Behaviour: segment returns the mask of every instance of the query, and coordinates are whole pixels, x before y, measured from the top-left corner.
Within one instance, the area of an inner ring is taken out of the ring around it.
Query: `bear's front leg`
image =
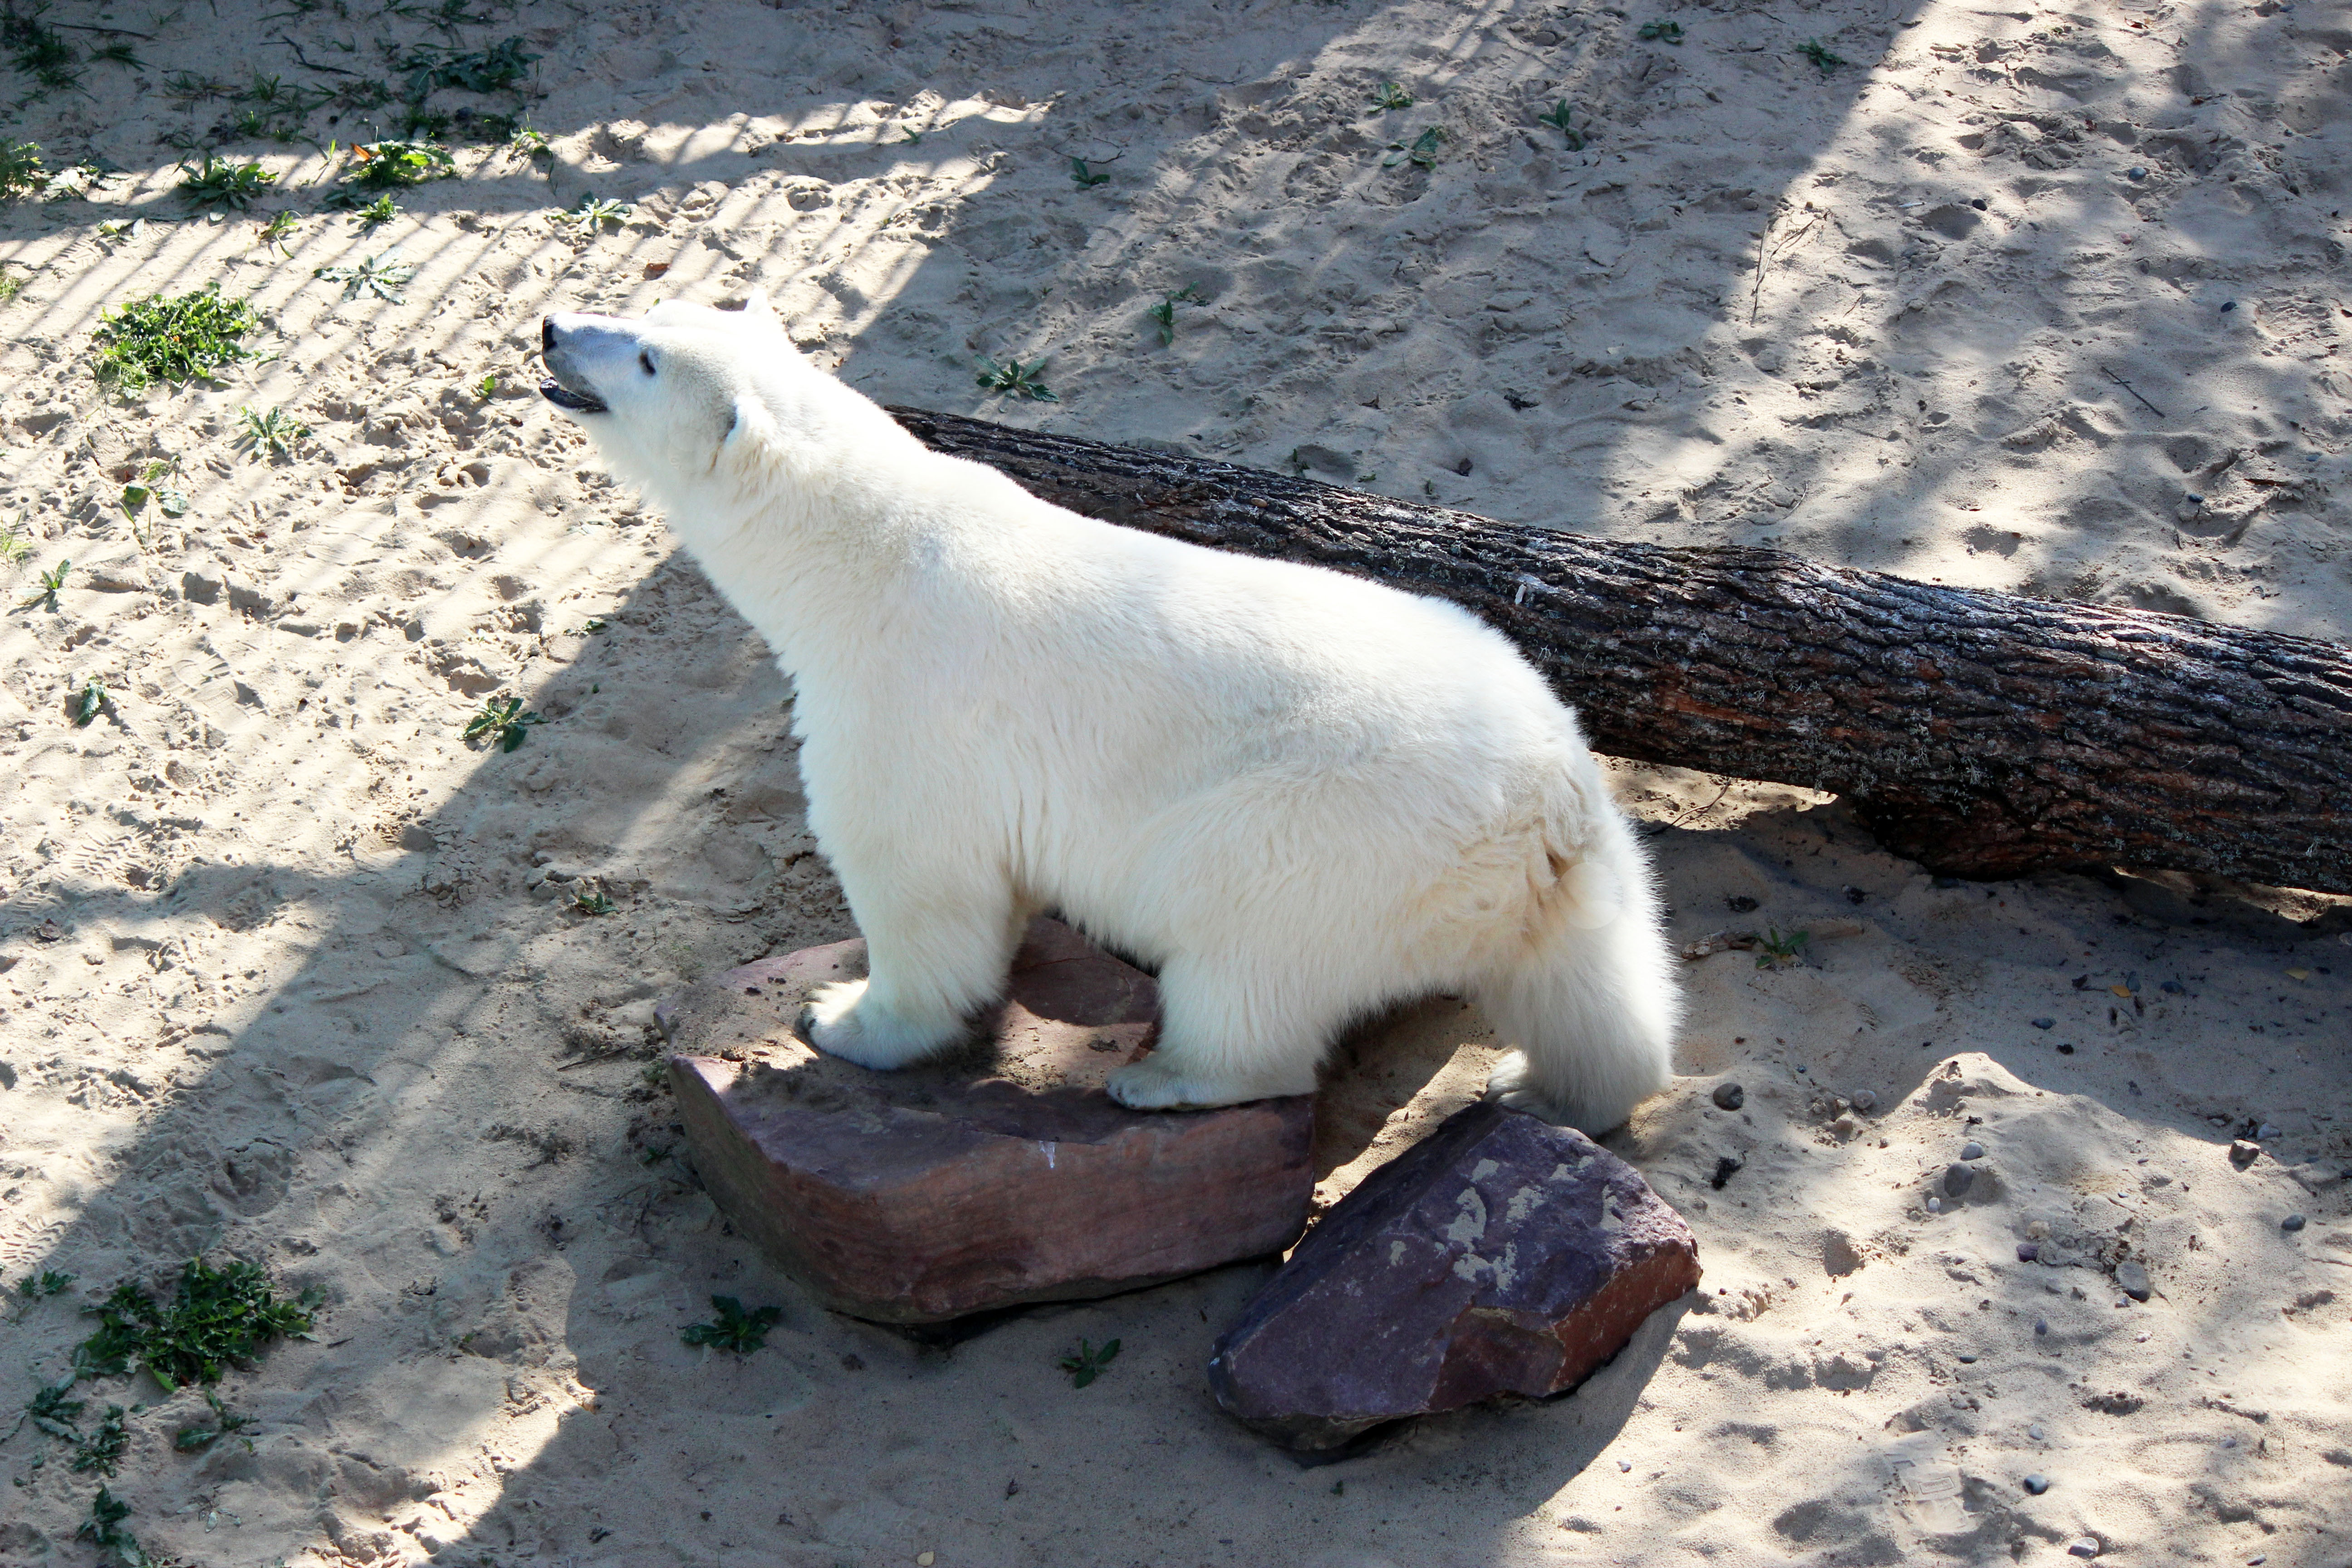
[[[1017,916],[1009,888],[964,888],[859,885],[843,875],[853,912],[868,945],[868,978],[824,985],[812,994],[803,1014],[803,1036],[816,1048],[872,1069],[887,1070],[907,1066],[962,1042],[970,1033],[969,1017],[1002,995],[1024,920]]]

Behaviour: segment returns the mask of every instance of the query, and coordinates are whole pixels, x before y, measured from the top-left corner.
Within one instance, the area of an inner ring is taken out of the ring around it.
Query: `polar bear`
[[[966,1040],[971,1016],[1001,996],[1024,922],[1045,909],[1158,970],[1163,1020],[1156,1051],[1114,1073],[1108,1092],[1130,1109],[1200,1108],[1312,1091],[1326,1046],[1349,1023],[1402,998],[1465,993],[1517,1049],[1489,1080],[1491,1094],[1593,1133],[1612,1127],[1667,1081],[1678,1001],[1650,868],[1570,711],[1505,638],[1460,607],[1324,569],[1231,555],[1087,519],[1034,498],[992,468],[931,452],[873,403],[797,353],[763,295],[738,312],[665,301],[638,320],[562,312],[543,321],[544,396],[584,427],[618,477],[639,487],[792,679],[809,820],[869,945],[869,977],[821,991],[802,1021],[814,1046],[873,1069],[899,1068]]]

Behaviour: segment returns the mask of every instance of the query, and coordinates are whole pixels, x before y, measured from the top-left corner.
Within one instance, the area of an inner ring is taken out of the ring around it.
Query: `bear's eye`
[[[639,356],[639,363],[646,374],[652,375],[656,374],[655,365],[651,356],[649,351],[641,351]]]

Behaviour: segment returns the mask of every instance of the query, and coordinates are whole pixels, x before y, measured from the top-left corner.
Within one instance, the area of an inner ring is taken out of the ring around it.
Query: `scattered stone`
[[[2046,1437],[2046,1429],[2039,1423],[2029,1426],[2029,1436],[2035,1441],[2043,1441]]]
[[[2122,1391],[2114,1391],[2109,1393],[2086,1395],[2082,1402],[2084,1408],[2113,1415],[2127,1415],[2136,1414],[2146,1406],[2145,1397]]]
[[[2144,166],[2133,166],[2127,172],[2127,178],[2135,182],[2144,181],[2147,177],[2148,170]]]
[[[1157,991],[1149,976],[1094,949],[1066,924],[1034,921],[1013,964],[1008,1002],[979,1025],[972,1047],[898,1072],[874,1072],[812,1050],[793,1033],[805,996],[816,984],[865,973],[864,942],[850,942],[763,960],[697,984],[655,1014],[676,1050],[669,1070],[697,1171],[730,1220],[829,1307],[852,1316],[898,1323],[933,1322],[1024,1302],[1098,1298],[1281,1249],[1300,1233],[1312,1201],[1311,1098],[1301,1096],[1200,1111],[1138,1113],[1116,1105],[1103,1089],[1110,1070],[1142,1055],[1156,1030]]]
[[[2016,1250],[2017,1259],[2021,1262],[2032,1262],[2038,1259],[2040,1252],[2040,1243],[2028,1241],[2017,1244]]]
[[[1875,1092],[1865,1089],[1857,1091],[1852,1096],[1851,1103],[1855,1110],[1865,1113],[1873,1112],[1880,1103]]]
[[[2256,1141],[2266,1143],[2281,1136],[2281,1129],[2272,1124],[2265,1122],[2260,1125],[2254,1134]]]
[[[2086,1536],[2071,1541],[2067,1548],[2070,1555],[2082,1558],[2095,1558],[2100,1554],[2101,1547],[2097,1539]]]
[[[2046,1476],[2037,1473],[2028,1475],[2022,1479],[2022,1486],[2029,1494],[2038,1496],[2044,1494],[2048,1489],[2050,1484]]]
[[[2282,1222],[2282,1230],[2288,1232],[2295,1232],[2303,1230],[2306,1224],[2305,1216],[2300,1214],[2290,1214]]]
[[[2246,1168],[2261,1156],[2263,1151],[2260,1144],[2244,1139],[2236,1139],[2230,1144],[2229,1158],[2233,1165],[2242,1170]]]
[[[2034,1322],[2033,1331],[2037,1337],[2046,1336],[2049,1331],[2049,1325],[2046,1319],[2038,1319]]]
[[[1972,1141],[1964,1144],[1960,1153],[1960,1159],[1964,1161],[1974,1161],[1983,1158],[1985,1151],[1981,1144]]]
[[[2132,1300],[2144,1302],[2148,1300],[2152,1292],[2149,1278],[2144,1266],[2137,1261],[2127,1260],[2116,1264],[2115,1276],[2118,1288]]]
[[[1716,1190],[1721,1190],[1732,1176],[1743,1167],[1743,1163],[1729,1156],[1718,1157],[1716,1168],[1710,1178],[1710,1187]]]
[[[2046,1017],[2037,1017],[2031,1020],[2032,1026],[2041,1030],[2048,1030],[2054,1027],[2055,1018]]]
[[[1699,1283],[1696,1246],[1687,1226],[1633,1169],[1577,1132],[1486,1101],[1455,1113],[1421,1142],[1374,1173],[1324,1216],[1218,1342],[1207,1370],[1213,1394],[1227,1413],[1289,1448],[1328,1451],[1377,1425],[1511,1394],[1540,1397],[1572,1387],[1621,1349],[1651,1313]]]
[[[1720,1109],[1727,1110],[1738,1110],[1744,1106],[1745,1099],[1744,1088],[1737,1082],[1727,1082],[1717,1086],[1711,1097],[1714,1104]]]
[[[1939,1214],[1943,1212],[1943,1203],[1940,1197],[1931,1194],[1926,1199],[1925,1207],[1929,1214]]]
[[[1944,1195],[1956,1198],[1960,1197],[1968,1192],[1975,1181],[1976,1173],[1971,1166],[1961,1163],[1954,1163],[1948,1166],[1941,1183]]]

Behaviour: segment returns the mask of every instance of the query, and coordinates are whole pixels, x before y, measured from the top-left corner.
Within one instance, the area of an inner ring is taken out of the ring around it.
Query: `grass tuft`
[[[1812,63],[1826,76],[1851,63],[1832,51],[1818,38],[1808,40],[1795,51]]]
[[[0,140],[0,201],[12,201],[35,195],[46,187],[47,180],[40,145],[31,142],[10,142]]]
[[[1082,1338],[1077,1352],[1061,1358],[1057,1364],[1072,1377],[1073,1385],[1077,1388],[1087,1387],[1102,1373],[1120,1352],[1120,1341],[1116,1337],[1098,1347],[1094,1347]]]
[[[467,742],[484,738],[502,752],[510,753],[519,749],[528,738],[528,727],[546,722],[537,711],[524,711],[521,698],[510,695],[493,699],[465,725],[461,738]]]
[[[310,436],[311,427],[280,407],[259,410],[241,406],[239,413],[244,428],[242,438],[254,451],[282,458],[290,458],[299,443]]]
[[[315,278],[344,284],[343,298],[349,300],[366,292],[394,303],[405,303],[400,289],[415,275],[416,268],[399,260],[396,249],[368,257],[356,264],[331,266],[314,269]]]

